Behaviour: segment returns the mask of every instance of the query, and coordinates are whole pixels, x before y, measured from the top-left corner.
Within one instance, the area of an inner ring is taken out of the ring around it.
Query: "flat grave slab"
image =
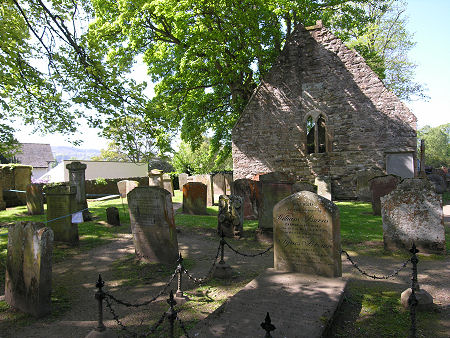
[[[271,333],[275,337],[321,337],[327,328],[343,298],[344,290],[347,282],[339,278],[329,278],[289,272],[280,272],[273,269],[267,269],[264,273],[257,277],[189,332],[191,337],[253,337],[263,337],[265,332],[260,325],[264,320],[267,312],[269,312],[273,324],[277,329]]]

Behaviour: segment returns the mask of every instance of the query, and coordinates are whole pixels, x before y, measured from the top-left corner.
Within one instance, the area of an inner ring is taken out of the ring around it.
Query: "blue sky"
[[[408,106],[418,119],[418,128],[428,125],[436,126],[450,122],[450,0],[408,0],[407,14],[409,18],[408,25],[408,30],[414,34],[413,40],[417,43],[409,54],[410,59],[417,64],[416,75],[416,81],[425,84],[428,89],[427,93],[430,98],[428,102],[418,101],[407,103]],[[32,142],[49,143],[53,145],[70,145],[64,136],[58,135],[49,135],[42,137],[36,134],[30,134],[31,128],[25,128],[22,132],[17,133],[16,136],[20,142]],[[97,136],[97,131],[83,127],[79,129],[86,131],[81,135],[76,136],[85,141],[81,148],[106,148],[107,141]],[[146,73],[140,69],[139,74]]]

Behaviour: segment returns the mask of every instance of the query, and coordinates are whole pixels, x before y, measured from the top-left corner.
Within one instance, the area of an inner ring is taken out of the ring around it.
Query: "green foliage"
[[[450,167],[450,123],[435,127],[426,126],[417,131],[418,145],[418,152],[420,155],[420,139],[425,140],[425,164],[430,166],[437,167]]]
[[[114,142],[109,142],[106,149],[101,149],[100,151],[100,155],[91,157],[91,160],[96,161],[127,161],[127,159],[126,154],[122,153],[119,148],[117,144]]]
[[[208,138],[204,138],[202,143],[195,150],[190,145],[182,141],[179,148],[178,152],[176,152],[172,160],[172,164],[176,171],[180,173],[186,173],[191,175],[196,174],[203,174],[210,173],[214,171],[232,170],[232,159],[230,153],[225,157],[219,157],[219,152],[215,151]]]
[[[100,178],[96,178],[95,180],[95,184],[98,185],[102,186],[107,185],[107,183],[106,179],[102,178],[98,177]]]

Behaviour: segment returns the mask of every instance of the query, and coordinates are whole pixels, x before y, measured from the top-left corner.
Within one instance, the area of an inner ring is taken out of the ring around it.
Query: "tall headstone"
[[[391,250],[404,249],[409,250],[414,242],[419,250],[424,253],[445,253],[445,231],[443,221],[442,200],[441,196],[435,193],[427,179],[404,179],[392,192],[381,198],[383,226],[383,234],[384,246],[386,250]]]
[[[188,180],[188,174],[184,173],[180,173],[178,176],[179,180],[179,190],[182,191],[183,189],[183,185],[187,183],[188,182],[187,178]]]
[[[83,211],[83,220],[88,221],[92,219],[88,207],[86,197],[85,176],[85,172],[87,165],[81,162],[76,161],[65,165],[69,172],[69,183],[76,187],[76,201],[77,207],[76,211]]]
[[[369,180],[375,177],[386,175],[381,169],[375,168],[370,169],[364,169],[357,172],[356,177],[356,193],[359,200],[366,202],[371,202],[372,198],[372,193],[371,195]]]
[[[52,259],[53,243],[53,232],[42,223],[28,222],[18,222],[14,225],[9,227],[8,234],[6,265],[5,290],[5,300],[12,307],[36,317],[41,317],[51,312]]]
[[[17,190],[22,191],[26,191],[26,187],[30,184],[31,184],[31,178],[32,168],[31,166],[21,165],[14,165],[13,171],[14,173],[14,189]],[[24,193],[18,192],[14,194],[16,194],[22,205],[26,205],[26,194]]]
[[[163,188],[164,187],[163,182],[163,171],[158,169],[153,169],[148,173],[149,179],[149,186],[154,186]]]
[[[260,182],[248,179],[238,179],[231,183],[231,191],[233,195],[242,197],[243,201],[242,210],[243,208],[244,219],[249,220],[254,220],[258,219],[258,212],[260,200]]]
[[[190,214],[199,215],[203,215],[207,214],[206,204],[207,198],[207,187],[203,183],[197,182],[187,182],[183,187],[183,213]]]
[[[259,176],[261,191],[261,202],[258,211],[259,228],[263,231],[272,231],[273,227],[273,209],[276,203],[293,193],[293,186],[295,182],[289,175],[279,172],[273,172]]]
[[[384,175],[386,176],[381,176],[370,179],[369,182],[372,195],[372,209],[374,215],[381,215],[381,202],[380,198],[388,194],[395,189],[401,179],[397,176],[391,175]]]
[[[329,277],[338,277],[342,275],[339,209],[334,203],[312,192],[302,191],[289,196],[276,204],[273,211],[274,233],[274,264],[275,270],[293,272],[298,272]]]
[[[29,216],[30,215],[40,215],[44,214],[44,210],[43,195],[42,186],[37,184],[29,184],[26,189],[27,208]]]
[[[218,230],[219,235],[223,232],[224,236],[230,238],[237,237],[241,237],[243,233],[243,223],[244,219],[243,214],[243,201],[242,197],[233,195],[228,196],[224,195],[219,195]]]
[[[77,223],[72,223],[72,214],[78,210],[76,198],[77,190],[75,186],[63,184],[45,187],[44,191],[46,195],[47,205],[47,215],[48,226],[53,230],[54,236],[54,240],[68,243],[72,245],[77,245],[79,240],[78,231],[78,227]]]
[[[128,200],[131,228],[133,236],[136,254],[138,257],[150,262],[158,262],[168,264],[175,264],[178,258],[178,245],[171,194],[167,191],[159,187],[137,187],[128,194]]]
[[[331,187],[331,181],[330,177],[326,176],[317,176],[315,179],[315,184],[317,187],[317,194],[331,201],[332,200]]]
[[[170,192],[173,197],[174,195],[174,191],[172,179],[169,174],[163,174],[163,185],[164,189]]]
[[[205,184],[207,189],[207,206],[212,206],[213,204],[213,195],[212,184],[211,175],[207,174],[203,174],[201,175],[197,175],[193,176],[193,181],[195,182],[199,182]]]

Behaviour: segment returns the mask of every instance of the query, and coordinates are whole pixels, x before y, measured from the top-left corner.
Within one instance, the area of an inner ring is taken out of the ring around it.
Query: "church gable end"
[[[354,198],[356,194],[356,173],[360,170],[375,168],[386,170],[386,157],[396,153],[414,155],[416,146],[416,118],[395,95],[387,90],[383,84],[357,53],[351,50],[326,29],[319,25],[308,30],[299,26],[291,36],[279,58],[255,92],[232,131],[234,175],[235,179],[252,177],[257,174],[278,171],[293,173],[299,178],[313,182],[316,176],[329,176],[332,180],[332,188],[335,198]]]

